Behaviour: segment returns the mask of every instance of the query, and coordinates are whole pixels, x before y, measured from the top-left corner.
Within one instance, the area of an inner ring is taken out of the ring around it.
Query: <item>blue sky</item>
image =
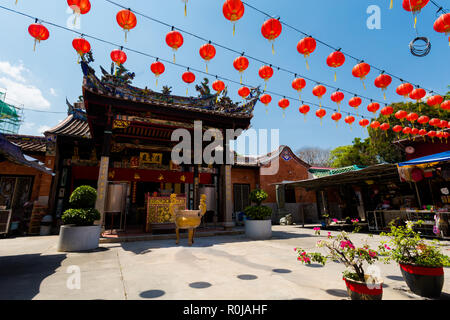
[[[249,3],[326,42],[368,62],[425,88],[445,94],[450,83],[449,49],[447,37],[432,30],[437,10],[430,3],[418,17],[418,34],[429,37],[432,43],[431,53],[423,58],[413,57],[409,51],[408,44],[415,36],[412,16],[401,8],[401,0],[394,0],[394,9],[389,11],[389,0],[344,0],[288,1],[248,0]],[[26,30],[33,20],[0,10],[2,49],[0,53],[0,88],[8,88],[8,97],[23,104],[26,108],[39,109],[46,113],[25,111],[25,118],[20,133],[38,135],[44,130],[55,125],[66,116],[65,98],[72,102],[81,94],[82,74],[71,44],[74,34],[49,26],[50,39],[38,45],[33,53],[33,40]],[[372,85],[378,71],[372,71],[367,80],[367,90],[363,89],[360,81],[350,74],[355,61],[347,58],[346,62],[338,71],[338,82],[333,82],[334,70],[326,66],[326,57],[332,50],[320,44],[309,60],[310,70],[306,69],[304,58],[296,51],[296,44],[303,36],[285,28],[275,43],[276,54],[272,55],[270,43],[261,36],[261,26],[266,17],[247,7],[244,17],[236,24],[236,36],[232,35],[232,24],[222,16],[223,0],[189,0],[188,14],[185,18],[182,0],[157,1],[153,0],[115,0],[117,2],[155,18],[260,59],[320,81],[379,100],[383,100],[381,91]],[[321,127],[313,112],[318,108],[313,107],[305,123],[298,111],[299,101],[292,100],[284,118],[276,102],[281,98],[274,96],[267,115],[262,104],[257,105],[251,127],[258,129],[280,129],[280,143],[288,145],[294,150],[304,146],[315,146],[330,148],[348,144],[356,137],[366,137],[367,133],[356,124],[352,131],[342,120],[337,130],[329,112]],[[103,0],[92,0],[92,10],[81,18],[81,32],[170,60],[173,52],[165,43],[165,35],[169,28],[138,16],[138,26],[131,31],[125,44],[124,35],[114,19],[119,8]],[[65,26],[70,18],[66,1],[47,0],[39,1],[21,0],[14,6],[15,0],[2,0],[1,5]],[[135,85],[155,89],[155,81],[149,67],[154,60],[128,51],[127,69],[136,73]],[[177,63],[204,70],[204,63],[197,50],[204,42],[184,34],[184,45],[177,53]],[[239,75],[232,65],[236,54],[217,48],[217,55],[209,64],[210,75],[217,74],[239,81]],[[174,94],[185,95],[186,87],[180,78],[185,69],[166,64],[166,72],[160,78],[157,91],[164,85],[172,86]],[[292,76],[276,70],[268,85],[268,90],[295,97],[296,93],[291,87]],[[99,65],[109,68],[111,62],[109,54],[114,47],[90,39],[95,59],[94,66],[99,74]],[[366,25],[367,9],[371,4],[381,7],[381,30],[369,30]],[[244,74],[244,82],[253,85],[264,84],[257,74],[261,63],[250,60],[250,66]],[[399,82],[395,78],[387,93],[387,103],[400,100],[394,91]],[[315,84],[308,82],[302,97],[306,101],[317,102],[311,91]],[[231,97],[238,100],[238,84],[228,84]],[[329,89],[323,101],[326,106],[335,106],[329,99],[331,93]],[[347,95],[341,111],[353,111],[346,103],[351,96]],[[363,101],[363,113],[368,115],[366,108],[368,101]],[[197,84],[204,76],[197,74]],[[190,93],[194,94],[194,86],[190,85]]]

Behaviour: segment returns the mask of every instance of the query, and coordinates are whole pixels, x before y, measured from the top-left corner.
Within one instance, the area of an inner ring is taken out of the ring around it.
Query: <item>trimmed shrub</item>
[[[97,191],[93,188],[89,186],[81,186],[77,188],[76,188],[71,195],[69,201],[71,208],[79,209],[84,208],[91,208],[95,207],[95,204],[97,196]]]
[[[261,205],[262,202],[268,198],[268,194],[264,190],[260,189],[254,189],[250,194],[250,200],[254,203],[256,203],[256,206],[250,206],[244,209],[245,214],[249,219],[254,220],[267,220],[271,219],[272,213],[272,209],[269,207]]]
[[[100,219],[100,215],[99,211],[93,208],[88,209],[69,209],[64,212],[62,216],[62,220],[64,224],[72,224],[78,226],[89,226],[93,225],[94,221],[95,221]]]

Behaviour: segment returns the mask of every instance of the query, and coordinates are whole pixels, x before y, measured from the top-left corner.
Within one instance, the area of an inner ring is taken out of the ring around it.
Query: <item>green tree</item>
[[[344,167],[354,165],[366,166],[375,164],[378,162],[376,156],[375,156],[370,143],[370,139],[361,140],[360,138],[355,138],[352,145],[338,147],[332,150],[330,154],[330,161],[332,167]]]

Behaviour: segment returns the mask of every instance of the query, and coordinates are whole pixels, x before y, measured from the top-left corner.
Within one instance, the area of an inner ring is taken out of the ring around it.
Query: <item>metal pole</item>
[[[417,198],[419,206],[419,209],[423,207],[422,206],[420,195],[418,189],[417,184],[418,183],[414,182],[416,193]]]

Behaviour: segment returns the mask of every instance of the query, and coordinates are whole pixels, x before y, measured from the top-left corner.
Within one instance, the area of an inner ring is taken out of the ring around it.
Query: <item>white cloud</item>
[[[15,66],[11,65],[8,61],[0,61],[0,74],[3,75],[3,74],[14,79],[15,80],[21,82],[26,82],[25,78],[23,74],[25,72],[29,72],[29,70],[24,67],[23,63],[18,64],[20,65]]]
[[[43,95],[41,90],[33,85],[18,82],[10,78],[2,77],[0,80],[0,86],[6,89],[7,94],[6,98],[8,103],[8,98],[11,103],[24,105],[25,107],[30,108],[41,110],[46,110],[50,109],[51,104]]]
[[[0,87],[6,89],[6,101],[19,106],[23,105],[24,107],[42,110],[46,110],[50,109],[51,104],[44,96],[41,90],[34,85],[28,82],[29,75],[30,71],[21,62],[17,65],[12,65],[7,61],[0,61]],[[52,89],[50,89],[50,93],[52,94]]]
[[[38,134],[42,134],[46,131],[50,130],[52,127],[45,125],[43,125],[39,127],[37,131]]]
[[[57,95],[57,93],[55,89],[54,88],[50,88],[50,93],[51,95],[56,97]]]

